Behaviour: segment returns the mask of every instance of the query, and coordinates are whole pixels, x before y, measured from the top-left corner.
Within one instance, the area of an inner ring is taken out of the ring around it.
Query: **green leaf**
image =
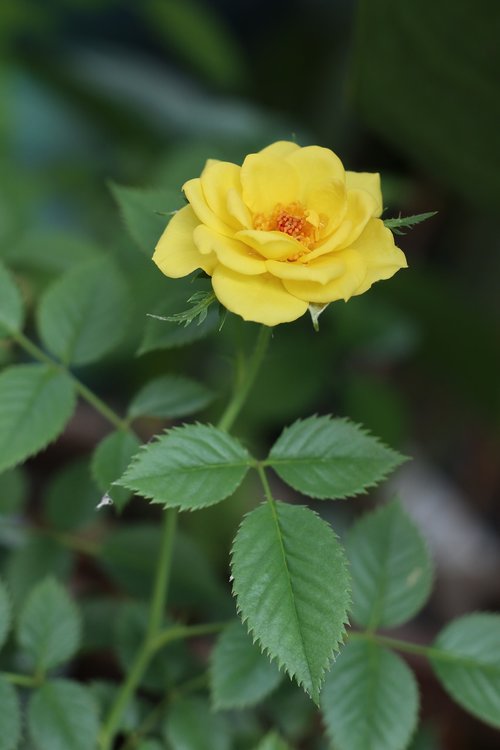
[[[28,597],[21,612],[18,630],[18,640],[20,645],[29,655],[37,669],[43,672],[67,661],[75,654],[80,644],[81,632],[81,623],[79,614],[73,602],[60,584],[52,578],[46,578],[34,588]]]
[[[44,500],[45,515],[47,520],[54,529],[64,531],[77,529],[85,525],[95,518],[96,507],[100,499],[99,494],[91,478],[88,462],[84,460],[77,460],[69,463],[52,479],[45,493]]]
[[[284,430],[272,449],[267,462],[287,484],[306,495],[321,499],[337,499],[362,493],[379,482],[406,459],[385,446],[358,426],[345,419],[335,419],[329,416],[314,416],[307,419],[298,421]]]
[[[54,540],[40,536],[29,536],[23,545],[11,552],[7,562],[5,574],[15,609],[18,610],[24,603],[26,597],[34,585],[38,583],[44,576],[56,575],[62,579],[68,577],[72,559],[70,551]]]
[[[161,503],[168,507],[178,507],[184,510],[192,510],[215,504],[232,494],[241,483],[252,460],[245,448],[234,438],[210,425],[195,424],[172,429],[154,442],[143,447],[119,481],[120,484],[148,498],[155,503]]]
[[[228,626],[219,638],[217,644],[212,652],[211,665],[211,688],[213,704],[218,709],[241,708],[257,704],[276,688],[283,678],[278,669],[259,649],[252,641],[246,630],[238,621]]]
[[[129,303],[128,292],[125,282],[113,263],[109,258],[103,257],[88,262],[69,271],[54,282],[43,295],[37,314],[38,328],[42,339],[47,348],[64,362],[78,365],[87,364],[97,360],[114,348],[121,340],[125,332],[129,313]]]
[[[155,739],[147,739],[139,742],[137,746],[137,750],[165,750],[165,745]]]
[[[170,744],[172,750],[229,750],[230,746],[230,737],[227,725],[221,716],[211,712],[207,702],[199,698],[176,700],[172,705],[165,723],[164,732],[165,738]]]
[[[130,498],[131,494],[129,490],[112,484],[124,473],[134,454],[140,449],[140,442],[131,432],[119,430],[110,434],[100,442],[93,454],[91,465],[92,474],[101,492],[106,493],[114,502],[119,510],[123,509]]]
[[[44,229],[38,224],[35,228],[30,229],[20,238],[9,246],[5,256],[12,267],[30,271],[37,270],[37,275],[41,272],[47,275],[54,275],[63,273],[72,267],[100,255],[102,251],[93,242],[74,233],[74,228],[70,231],[51,228]]]
[[[21,738],[21,714],[19,698],[15,689],[0,675],[0,750],[15,750]]]
[[[346,539],[346,548],[351,566],[353,605],[351,615],[357,623],[372,630],[399,625],[410,619],[422,608],[432,589],[433,571],[426,545],[419,532],[398,502],[391,502],[366,515],[353,526]]]
[[[353,641],[343,648],[326,680],[322,695],[321,705],[328,736],[337,750],[403,750],[407,747],[417,722],[419,701],[418,690],[413,673],[397,655],[373,643],[358,641]]]
[[[388,219],[384,219],[384,225],[397,235],[403,235],[407,233],[402,230],[405,229],[410,229],[414,226],[427,220],[437,214],[437,211],[433,211],[415,215],[403,217],[400,216],[396,218]]]
[[[210,306],[217,298],[213,292],[200,291],[192,295],[187,301],[192,306],[183,311],[175,313],[167,317],[155,315],[149,315],[151,317],[164,321],[182,324],[187,327],[197,319],[196,325],[200,325],[206,320]]]
[[[202,384],[189,378],[171,375],[167,375],[156,378],[143,386],[133,399],[128,410],[128,416],[132,419],[142,416],[150,416],[160,418],[175,418],[192,414],[200,411],[210,404],[214,397],[213,393]]]
[[[4,645],[10,628],[11,620],[11,605],[9,596],[6,587],[0,579],[0,648]]]
[[[432,652],[430,658],[434,671],[449,694],[463,707],[490,725],[500,728],[500,615],[487,613],[474,613],[462,617],[449,624],[439,635],[434,645],[441,654]]]
[[[0,514],[10,515],[21,511],[26,500],[28,487],[26,477],[22,469],[18,468],[14,468],[6,471],[0,474]]]
[[[289,746],[279,735],[274,732],[269,732],[258,745],[255,750],[290,750]]]
[[[28,709],[28,722],[30,735],[36,750],[95,750],[99,731],[97,706],[89,690],[76,682],[63,679],[57,679],[46,683],[32,695]]]
[[[173,281],[165,278],[165,298],[150,311],[152,314],[146,320],[143,339],[138,351],[139,355],[147,353],[151,351],[175,348],[188,345],[207,336],[218,327],[218,314],[215,306],[209,308],[206,319],[198,325],[181,326],[176,323],[165,320],[176,315],[181,310],[185,308],[187,300],[193,295],[194,284],[188,286],[180,280]]]
[[[59,436],[72,414],[75,403],[75,396],[73,384],[67,375],[50,366],[37,364],[12,366],[0,373],[0,471],[13,466],[40,451]]]
[[[6,333],[16,332],[21,329],[23,322],[23,305],[20,292],[12,277],[2,263],[0,263],[0,337]]]
[[[166,188],[139,188],[122,186],[112,183],[110,185],[111,191],[118,205],[127,229],[130,235],[142,251],[151,256],[160,237],[174,212],[183,206],[184,202],[181,192]]]
[[[238,609],[249,630],[265,652],[289,673],[317,703],[325,672],[343,635],[349,601],[349,578],[343,550],[330,526],[308,508],[276,502],[263,504],[245,517],[235,539],[232,554],[233,591],[237,598]]]

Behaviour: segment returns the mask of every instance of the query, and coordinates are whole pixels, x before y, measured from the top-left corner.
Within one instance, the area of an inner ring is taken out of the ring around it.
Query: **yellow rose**
[[[199,178],[190,180],[182,187],[189,204],[175,214],[158,242],[153,259],[165,276],[179,278],[201,268],[211,276],[214,294],[228,310],[248,320],[271,326],[297,319],[307,311],[310,303],[320,306],[366,292],[375,281],[388,278],[407,265],[403,252],[395,246],[393,236],[379,217],[383,208],[379,174],[346,172],[340,160],[331,150],[316,146],[302,147],[290,142],[281,141],[245,158],[242,167],[228,162],[209,160]]]

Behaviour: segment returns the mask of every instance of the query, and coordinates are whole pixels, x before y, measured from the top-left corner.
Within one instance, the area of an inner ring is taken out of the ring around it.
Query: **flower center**
[[[277,204],[271,214],[256,214],[254,218],[254,228],[258,230],[271,231],[279,231],[292,237],[297,240],[308,249],[317,240],[318,228],[313,222],[310,215],[298,201],[285,206],[281,204]]]

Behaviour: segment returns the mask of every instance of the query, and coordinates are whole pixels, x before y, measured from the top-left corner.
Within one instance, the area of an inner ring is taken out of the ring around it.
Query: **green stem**
[[[231,621],[209,623],[191,626],[173,626],[159,633],[154,640],[153,645],[155,651],[176,640],[217,633],[226,627]]]
[[[430,659],[442,661],[463,663],[466,659],[447,651],[432,647],[405,641],[386,636],[373,632],[364,632],[350,631],[348,634],[348,639],[375,643],[401,652],[421,656]]]
[[[100,745],[103,750],[107,750],[111,747],[123,713],[140,682],[143,675],[153,655],[159,647],[156,642],[165,610],[170,576],[174,537],[177,519],[177,510],[168,510],[164,514],[163,530],[159,555],[146,635],[124,683],[120,687],[100,734]]]
[[[35,675],[25,675],[14,673],[4,672],[0,672],[0,676],[5,680],[11,684],[21,687],[34,688],[38,687],[41,683],[39,677]]]
[[[248,362],[241,379],[234,391],[233,395],[220,419],[218,423],[218,428],[225,431],[229,431],[242,408],[247,398],[264,358],[271,336],[272,328],[262,325],[257,338],[254,350]]]
[[[271,490],[263,462],[259,462],[255,465],[263,487],[266,499],[271,505],[273,508],[275,505],[275,501],[273,496]]]
[[[96,409],[103,417],[117,428],[123,430],[129,430],[131,429],[127,421],[123,419],[86,386],[82,383],[62,364],[53,359],[21,332],[12,332],[12,338],[28,353],[36,360],[40,362],[57,368],[66,372],[73,382],[75,389],[80,396]]]
[[[157,563],[156,575],[150,611],[147,634],[147,638],[151,640],[156,637],[160,629],[165,612],[168,589],[169,588],[174,539],[177,522],[178,513],[177,509],[169,509],[164,511],[163,530],[161,541],[160,552]]]

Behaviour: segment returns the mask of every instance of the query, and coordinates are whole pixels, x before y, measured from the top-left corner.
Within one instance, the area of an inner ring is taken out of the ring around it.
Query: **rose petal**
[[[241,189],[240,174],[241,168],[235,164],[228,162],[212,160],[208,160],[200,178],[202,190],[208,206],[218,218],[222,220],[226,225],[239,229],[242,228],[240,224],[228,210],[227,199],[230,191],[241,194]]]
[[[239,274],[218,264],[212,278],[213,289],[220,302],[230,311],[241,316],[244,320],[256,322],[271,326],[295,320],[304,314],[308,308],[307,302],[298,299],[287,292],[279,280],[270,275],[247,276]]]
[[[247,155],[241,168],[242,193],[244,202],[253,213],[261,213],[266,214],[272,212],[278,204],[287,205],[297,200],[299,184],[299,179],[295,169],[285,159],[265,153]]]
[[[275,276],[283,280],[312,281],[324,284],[342,275],[345,271],[346,266],[342,258],[341,254],[331,254],[321,257],[311,263],[290,262],[284,261],[268,260],[264,262],[268,271]]]
[[[259,154],[271,156],[276,157],[285,157],[289,154],[302,148],[295,143],[290,141],[278,141],[273,143],[259,151]]]
[[[230,189],[227,194],[227,211],[236,223],[237,229],[249,229],[253,227],[252,216],[250,211],[243,201],[241,194],[241,190]]]
[[[340,183],[341,187],[345,182],[345,172],[342,162],[334,152],[326,148],[315,146],[309,146],[294,151],[286,156],[286,161],[295,167],[300,179],[300,191],[299,200],[306,202],[311,191],[332,183]]]
[[[346,185],[348,189],[364,190],[373,197],[374,205],[372,216],[378,217],[382,214],[383,208],[382,196],[380,180],[380,173],[352,172],[346,171]]]
[[[304,246],[296,239],[282,232],[276,231],[250,230],[243,230],[235,234],[235,238],[248,245],[265,258],[274,259],[285,259],[296,255],[304,251]]]
[[[364,231],[355,243],[349,248],[358,252],[362,258],[366,268],[365,278],[353,294],[357,295],[366,291],[377,281],[390,278],[400,269],[407,267],[406,257],[402,251],[395,246],[392,232],[378,219],[374,219],[369,222]]]
[[[195,178],[185,183],[182,188],[191,206],[198,218],[200,223],[204,224],[221,233],[230,236],[234,235],[234,230],[229,226],[218,216],[214,212],[209,206],[202,189],[200,178]]]
[[[215,253],[219,262],[226,267],[243,274],[253,275],[265,273],[267,271],[265,262],[262,258],[258,258],[248,246],[234,239],[221,235],[209,228],[203,225],[199,225],[194,232],[194,240],[200,252],[204,255]]]
[[[162,272],[169,277],[176,278],[185,276],[199,268],[203,269],[206,273],[211,274],[217,262],[215,254],[211,253],[202,255],[196,246],[193,238],[194,230],[199,224],[199,220],[190,206],[186,206],[174,214],[158,242],[153,255],[153,260]]]
[[[315,247],[303,260],[309,262],[316,258],[331,252],[336,252],[351,245],[360,235],[371,218],[373,209],[373,199],[364,190],[347,190],[347,210],[338,228]]]
[[[324,284],[305,280],[284,280],[283,284],[288,291],[295,296],[305,301],[320,304],[328,303],[342,299],[346,301],[355,293],[362,283],[366,272],[366,267],[360,253],[349,248],[339,253],[338,257],[344,264],[344,273],[338,277]]]

